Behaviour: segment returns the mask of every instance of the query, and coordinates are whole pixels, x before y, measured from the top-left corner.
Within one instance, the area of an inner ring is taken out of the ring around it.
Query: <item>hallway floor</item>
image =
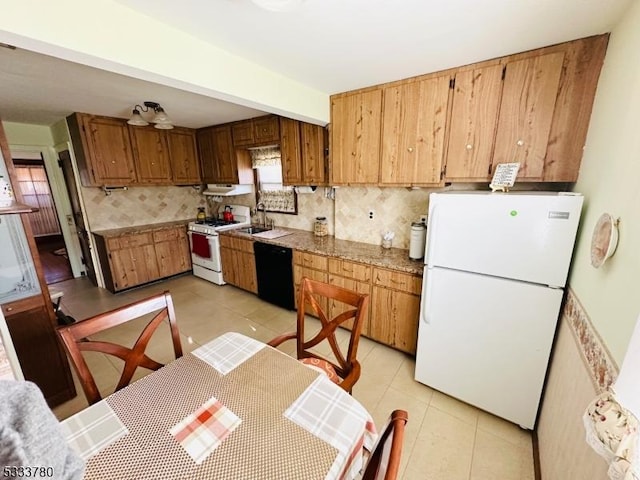
[[[362,337],[357,355],[362,365],[362,375],[352,393],[372,414],[378,428],[382,427],[392,410],[400,408],[409,412],[400,478],[407,480],[534,480],[531,434],[517,426],[443,394],[413,380],[415,363],[413,357]],[[63,292],[62,311],[79,320],[166,290],[172,293],[184,351],[188,352],[227,331],[236,331],[263,341],[268,341],[280,334],[295,329],[295,313],[264,302],[252,294],[228,285],[218,286],[188,275],[115,295],[93,286],[86,277],[55,284]],[[111,392],[119,377],[118,360],[95,353],[89,362],[102,392]],[[150,356],[162,362],[170,361],[172,357],[169,329],[166,325],[166,332],[159,330],[149,346]],[[63,419],[88,406],[77,380],[78,397],[54,409],[58,418]],[[133,343],[134,339],[126,328],[117,327],[112,338]],[[294,353],[294,342],[287,342],[281,349],[290,354]],[[348,342],[348,332],[340,330],[340,343]]]

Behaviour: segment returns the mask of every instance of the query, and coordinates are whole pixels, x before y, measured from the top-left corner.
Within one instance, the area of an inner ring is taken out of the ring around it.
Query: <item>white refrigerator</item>
[[[548,192],[447,192],[430,194],[427,238],[415,373],[416,380],[449,395],[528,429],[534,427],[576,235],[583,199],[580,194]]]

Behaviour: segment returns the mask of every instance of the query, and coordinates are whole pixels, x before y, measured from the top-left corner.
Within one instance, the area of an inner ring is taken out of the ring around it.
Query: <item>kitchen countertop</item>
[[[173,228],[177,226],[186,226],[192,219],[186,219],[177,221],[159,223],[142,225],[127,227],[94,231],[91,233],[104,237],[116,237],[126,235],[142,233],[150,231],[155,231],[165,229]]]
[[[340,258],[413,274],[422,275],[424,265],[422,260],[409,260],[409,250],[396,248],[384,249],[378,245],[364,243],[338,239],[332,236],[317,237],[312,232],[289,228],[277,227],[277,230],[292,232],[292,234],[272,239],[261,238],[239,231],[239,229],[220,232],[220,235],[226,235],[287,247],[301,251]]]

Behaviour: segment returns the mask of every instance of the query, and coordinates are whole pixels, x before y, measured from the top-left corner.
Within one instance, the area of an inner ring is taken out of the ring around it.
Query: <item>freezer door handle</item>
[[[436,202],[431,210],[429,217],[428,223],[427,236],[425,262],[428,265],[432,265],[434,255],[435,247],[435,240],[437,232],[438,226],[438,205]]]
[[[433,319],[432,309],[429,308],[430,303],[433,289],[430,284],[427,280],[429,268],[425,268],[425,272],[423,280],[423,289],[421,303],[421,313],[422,319],[425,324],[431,324]]]

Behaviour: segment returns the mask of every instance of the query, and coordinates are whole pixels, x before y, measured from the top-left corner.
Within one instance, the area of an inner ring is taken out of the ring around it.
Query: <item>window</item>
[[[277,147],[264,147],[251,150],[253,166],[256,170],[256,175],[258,195],[258,203],[264,204],[266,211],[297,214],[297,199],[293,187],[283,185],[282,170],[280,156],[280,149]]]

